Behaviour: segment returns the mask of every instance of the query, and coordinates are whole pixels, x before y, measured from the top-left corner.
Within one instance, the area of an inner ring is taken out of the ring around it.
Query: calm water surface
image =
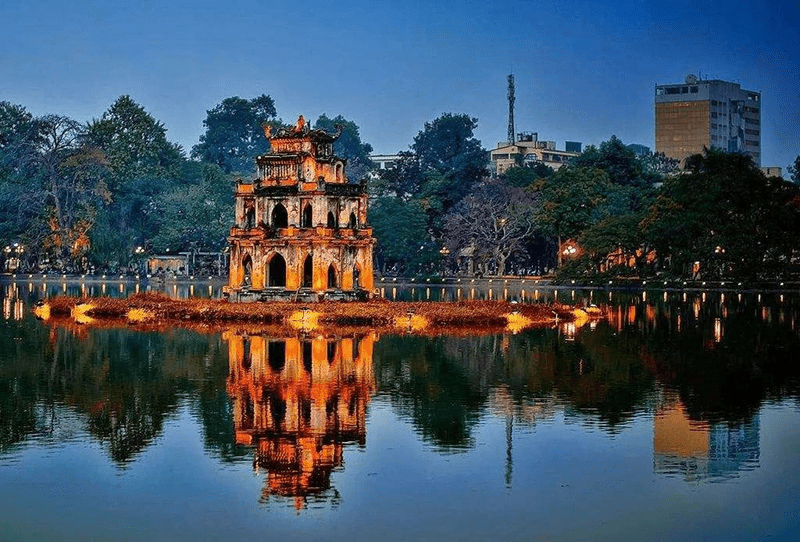
[[[38,322],[29,313],[40,287],[3,285],[0,351],[0,541],[285,539],[420,540],[791,540],[800,539],[800,297],[791,294],[718,292],[559,292],[560,300],[606,306],[608,315],[600,322],[478,337],[424,337],[324,332],[282,337],[234,329],[202,333],[186,329],[153,332]],[[552,301],[553,290],[535,295]]]

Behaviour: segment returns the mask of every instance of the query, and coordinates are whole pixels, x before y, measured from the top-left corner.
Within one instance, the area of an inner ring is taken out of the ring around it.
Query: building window
[[[693,86],[691,87],[690,88],[690,92],[693,93],[698,93],[698,88],[697,86]]]

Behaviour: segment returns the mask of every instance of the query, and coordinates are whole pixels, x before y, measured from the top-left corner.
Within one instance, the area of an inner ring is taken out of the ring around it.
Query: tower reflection
[[[255,446],[254,469],[268,471],[262,497],[265,502],[272,498],[287,499],[298,509],[306,507],[309,501],[338,503],[339,493],[331,486],[331,472],[343,465],[344,445],[356,443],[364,446],[366,439],[366,408],[375,387],[372,363],[375,335],[371,333],[343,337],[323,334],[278,338],[262,335],[228,332],[224,335],[229,347],[229,373],[226,390],[232,399],[236,443]]]

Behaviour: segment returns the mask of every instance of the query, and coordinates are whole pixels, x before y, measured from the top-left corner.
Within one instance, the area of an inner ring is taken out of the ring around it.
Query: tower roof
[[[273,129],[271,125],[267,124],[263,126],[265,137],[272,143],[279,140],[287,140],[307,139],[317,143],[331,143],[337,140],[340,136],[342,132],[341,126],[337,125],[337,131],[332,134],[320,129],[311,129],[310,124],[306,123],[303,115],[300,115],[295,125],[291,127],[282,127],[273,133]]]

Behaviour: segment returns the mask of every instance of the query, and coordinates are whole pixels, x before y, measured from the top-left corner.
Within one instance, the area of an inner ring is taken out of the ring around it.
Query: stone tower
[[[251,181],[238,181],[235,197],[235,222],[230,234],[230,272],[226,295],[233,301],[250,301],[292,299],[308,301],[324,299],[367,299],[373,288],[373,232],[367,225],[367,196],[365,184],[349,184],[344,171],[346,161],[333,155],[333,142],[341,135],[310,129],[301,115],[294,127],[281,129],[273,134],[270,126],[265,126],[265,135],[271,144],[270,152],[256,158],[257,178]]]

